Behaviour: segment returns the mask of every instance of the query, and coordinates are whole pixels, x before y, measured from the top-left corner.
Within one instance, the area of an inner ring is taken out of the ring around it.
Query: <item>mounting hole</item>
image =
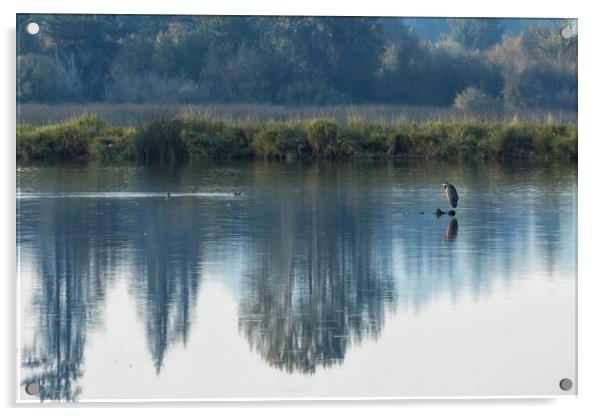
[[[40,25],[35,22],[31,22],[27,24],[25,29],[28,34],[34,36],[38,34],[40,30]]]
[[[567,391],[571,389],[573,385],[573,383],[571,379],[567,378],[563,378],[560,382],[559,384],[560,388],[564,391]]]
[[[561,28],[560,33],[561,37],[565,39],[570,39],[573,35],[573,29],[569,26],[568,25]]]
[[[26,384],[25,389],[26,393],[30,395],[37,396],[39,393],[39,384],[34,382],[35,383],[30,383]]]

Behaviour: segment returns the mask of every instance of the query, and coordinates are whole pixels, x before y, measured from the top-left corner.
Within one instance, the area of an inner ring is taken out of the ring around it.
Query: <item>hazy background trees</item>
[[[576,108],[577,86],[577,34],[566,40],[559,31],[569,21],[532,19],[453,19],[309,17],[52,15],[19,15],[18,74],[17,91],[20,102],[103,102],[160,103],[265,103],[289,105],[319,105],[376,103],[449,106],[467,89],[475,89],[503,105],[511,107]],[[42,29],[37,36],[28,36],[23,29],[29,21],[37,21]]]

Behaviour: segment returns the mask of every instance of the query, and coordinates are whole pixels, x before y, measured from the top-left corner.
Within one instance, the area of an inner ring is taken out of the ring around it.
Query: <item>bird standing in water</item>
[[[443,188],[444,191],[448,200],[453,209],[457,207],[459,197],[455,187],[450,183],[446,181],[446,182],[442,184]]]

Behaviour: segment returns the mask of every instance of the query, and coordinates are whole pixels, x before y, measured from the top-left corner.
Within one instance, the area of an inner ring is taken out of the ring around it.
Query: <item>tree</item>
[[[576,109],[577,101],[577,80],[576,39],[573,47],[571,39],[563,39],[560,35],[560,27],[533,25],[524,33],[515,37],[507,38],[488,53],[488,59],[501,66],[504,83],[503,94],[505,103],[513,107],[551,107]]]
[[[439,19],[438,23],[449,24],[451,36],[435,41],[417,33],[398,18],[254,16],[111,16],[89,15],[18,15],[19,34],[32,19],[40,24],[41,32],[35,36],[20,36],[18,46],[18,92],[20,100],[152,102],[255,102],[291,105],[325,105],[359,103],[383,103],[429,105],[452,105],[457,94],[473,85],[496,99],[501,95],[512,105],[559,105],[571,101],[576,94],[577,36],[561,37],[559,29],[574,22],[549,20],[522,30],[521,36],[501,38],[504,28],[498,19]]]
[[[123,33],[115,16],[87,15],[49,15],[46,19],[45,31],[55,55],[60,61],[67,62],[72,59],[82,79],[83,87],[81,100],[101,100],[104,94],[105,87],[110,78],[110,66],[118,50],[117,40]]]
[[[499,19],[485,18],[456,18],[447,20],[451,28],[451,38],[468,49],[485,50],[489,48],[500,41],[505,28],[500,23]]]

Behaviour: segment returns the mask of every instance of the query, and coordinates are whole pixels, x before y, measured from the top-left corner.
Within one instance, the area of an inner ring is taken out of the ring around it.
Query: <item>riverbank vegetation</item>
[[[384,157],[450,159],[556,159],[577,160],[577,127],[575,123],[566,123],[550,120],[539,123],[515,120],[501,122],[466,118],[450,121],[409,122],[402,119],[388,125],[355,117],[343,124],[328,118],[264,122],[226,122],[222,120],[205,119],[192,116],[159,117],[140,127],[117,127],[96,115],[87,115],[58,124],[42,125],[21,124],[17,128],[17,159],[21,161],[53,161],[60,162],[83,161],[94,159],[109,162],[132,161],[142,164],[171,163],[208,159],[271,159],[275,160],[371,158]]]
[[[577,28],[575,19],[494,19],[490,18],[418,19],[364,17],[69,15],[19,14],[16,21],[19,38],[17,54],[17,156],[18,160],[67,161],[134,161],[141,164],[172,163],[205,159],[335,159],[381,157],[456,159],[577,158]],[[26,34],[26,24],[36,21],[41,31],[34,36]]]
[[[478,90],[471,89],[465,93],[458,95],[455,105],[446,107],[394,105],[370,105],[302,106],[286,106],[244,103],[232,104],[112,104],[104,103],[58,104],[24,103],[19,105],[18,120],[20,124],[42,125],[49,124],[58,124],[89,114],[94,114],[118,127],[130,126],[141,127],[158,118],[165,117],[173,118],[188,117],[223,121],[230,124],[281,122],[322,118],[330,119],[340,124],[346,124],[355,119],[362,119],[376,124],[391,125],[402,121],[419,123],[432,122],[450,122],[467,118],[498,122],[517,120],[523,122],[542,123],[551,120],[558,123],[574,123],[577,119],[577,111],[568,109],[550,109],[540,108],[518,109],[503,108],[479,94]]]

